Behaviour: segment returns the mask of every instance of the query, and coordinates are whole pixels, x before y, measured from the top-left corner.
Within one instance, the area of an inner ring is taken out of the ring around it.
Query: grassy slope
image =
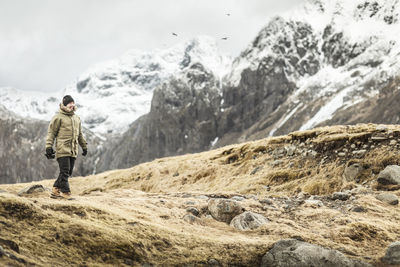
[[[258,266],[262,256],[274,242],[282,238],[299,237],[309,242],[340,250],[348,256],[353,257],[379,265],[388,244],[400,238],[400,215],[398,206],[390,206],[375,199],[377,192],[375,185],[376,175],[387,165],[400,163],[399,146],[389,144],[390,140],[399,140],[400,127],[392,125],[383,130],[371,124],[327,127],[225,147],[202,153],[159,159],[127,169],[110,171],[96,175],[69,179],[76,200],[71,201],[50,199],[47,192],[19,197],[15,193],[29,184],[1,185],[8,193],[0,193],[0,238],[15,241],[19,246],[19,254],[0,242],[6,250],[30,263],[45,266],[78,265],[138,265],[146,263],[162,266],[190,264],[205,265],[210,258],[216,259],[225,266]],[[265,215],[271,222],[257,230],[241,232],[207,216],[207,202],[200,195],[228,197],[241,194],[247,198],[241,203],[246,209]],[[297,202],[295,196],[300,192],[323,196],[345,189],[350,189],[359,187],[354,200],[341,203],[321,197],[325,205],[319,208]],[[342,176],[345,166],[357,161],[366,168],[357,178],[357,182],[345,180]],[[196,206],[201,212],[201,216],[192,224],[182,219],[188,206]],[[368,212],[360,213],[348,211],[354,205],[362,205]],[[366,146],[367,153],[358,159],[351,151],[362,149]],[[267,197],[272,198],[273,206],[263,204],[257,201]],[[284,148],[290,146],[297,148],[295,153],[286,153]],[[39,182],[50,188],[54,179]],[[0,261],[17,264],[17,261],[2,257]],[[386,136],[388,140],[372,140],[376,136]],[[348,149],[345,156],[337,156],[344,149]],[[400,191],[395,189],[394,194],[400,195]]]

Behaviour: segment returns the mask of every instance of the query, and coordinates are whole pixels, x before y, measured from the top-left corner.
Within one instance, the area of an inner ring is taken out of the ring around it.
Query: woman
[[[73,98],[69,95],[64,96],[58,112],[52,119],[49,125],[46,141],[46,157],[49,159],[56,157],[60,170],[58,178],[54,183],[51,195],[52,198],[64,198],[71,199],[71,193],[68,180],[68,177],[72,175],[75,161],[78,154],[78,144],[82,147],[83,151],[82,155],[87,156],[87,143],[82,134],[80,117],[75,114],[76,108]],[[53,147],[54,139],[56,139],[56,151],[54,152]]]

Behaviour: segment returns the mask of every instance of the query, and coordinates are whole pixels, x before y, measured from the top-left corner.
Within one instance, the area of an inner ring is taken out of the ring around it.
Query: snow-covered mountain
[[[201,36],[164,50],[147,51],[131,50],[117,59],[102,63],[92,67],[80,76],[75,82],[59,92],[52,94],[37,92],[27,92],[9,88],[0,88],[0,101],[8,109],[22,116],[47,120],[57,111],[59,102],[64,94],[71,94],[79,108],[78,112],[82,119],[84,126],[99,134],[114,133],[121,133],[127,130],[128,126],[139,117],[149,112],[154,89],[173,76],[196,62],[200,63],[221,79],[229,69],[231,62],[230,58],[221,54],[214,39],[205,36]]]
[[[393,81],[400,71],[400,26],[399,22],[400,4],[398,0],[369,1],[363,0],[348,1],[344,0],[326,1],[310,0],[301,9],[275,17],[260,32],[249,46],[234,60],[232,71],[228,74],[227,85],[224,89],[224,104],[222,109],[229,113],[224,116],[238,126],[234,131],[241,133],[242,139],[257,138],[267,135],[283,134],[294,130],[311,128],[333,119],[338,112],[379,95],[381,89]],[[221,129],[220,135],[233,130]],[[244,118],[245,125],[237,123]],[[255,108],[246,109],[249,105]]]

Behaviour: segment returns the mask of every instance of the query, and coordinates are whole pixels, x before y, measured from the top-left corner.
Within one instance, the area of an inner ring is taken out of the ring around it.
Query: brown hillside
[[[40,184],[51,189],[54,179],[26,184],[0,185],[0,196],[0,246],[15,257],[0,256],[0,261],[11,266],[26,265],[51,266],[212,266],[210,259],[214,259],[224,266],[259,266],[262,257],[275,242],[281,239],[292,237],[329,248],[337,249],[347,256],[384,267],[380,260],[389,244],[400,239],[400,215],[398,205],[389,205],[378,200],[374,197],[384,189],[400,197],[400,190],[394,186],[379,186],[376,182],[376,175],[388,165],[400,164],[400,126],[386,125],[362,124],[363,125],[326,127],[224,147],[208,152],[159,159],[127,169],[110,171],[96,175],[70,178],[71,187],[76,199],[71,201],[49,199],[49,191],[18,196],[19,190],[33,184]],[[207,199],[214,197],[234,198],[243,197],[240,203],[246,210],[264,215],[270,222],[255,230],[241,231],[210,217],[207,207]],[[196,207],[201,214],[190,222],[184,219],[187,207]],[[351,198],[344,201],[330,199],[331,194],[338,191],[351,193]],[[359,172],[349,178],[349,168],[356,165],[361,166]],[[305,199],[321,200],[322,205],[309,204]],[[361,207],[364,212],[354,212],[355,207]]]

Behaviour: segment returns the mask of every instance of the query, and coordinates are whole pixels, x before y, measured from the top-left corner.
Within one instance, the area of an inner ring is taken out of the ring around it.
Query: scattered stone
[[[193,195],[189,193],[184,193],[182,196],[182,198],[189,198],[193,197]]]
[[[351,207],[351,211],[356,212],[366,212],[367,211],[364,207],[360,206],[356,206],[352,208]]]
[[[246,197],[247,199],[251,199],[258,200],[258,197],[255,195],[253,194],[250,194],[246,195]]]
[[[324,206],[323,202],[320,200],[310,199],[306,199],[308,200],[305,200],[304,204],[306,205],[304,206],[315,207],[320,207]]]
[[[243,201],[245,198],[241,196],[234,196],[230,198],[233,200],[238,201]]]
[[[198,199],[208,200],[209,198],[209,197],[204,195],[200,195],[195,197]]]
[[[377,179],[378,183],[386,185],[389,184],[393,184],[397,185],[400,184],[400,166],[394,165],[389,165],[382,171],[378,174],[378,178]]]
[[[254,175],[255,174],[260,170],[262,170],[262,166],[257,166],[257,167],[253,169],[253,170],[250,174],[250,175]]]
[[[5,254],[5,252],[3,248],[2,247],[1,245],[0,247],[0,257],[4,256]]]
[[[190,207],[185,210],[189,213],[190,213],[195,216],[198,216],[200,213],[198,209],[194,207]]]
[[[399,202],[398,197],[396,195],[389,193],[382,193],[378,195],[377,194],[376,199],[377,199],[383,202],[387,203],[391,205],[397,205]]]
[[[354,149],[356,148],[356,145],[355,144],[351,144],[351,148]]]
[[[265,199],[263,199],[259,201],[261,204],[265,204],[272,205],[273,203],[273,201],[267,198]]]
[[[371,137],[371,140],[376,141],[383,141],[389,139],[387,137],[379,136],[375,136]]]
[[[393,265],[400,265],[400,240],[389,245],[389,247],[387,248],[385,256],[382,259],[382,261],[388,264]]]
[[[384,132],[388,130],[388,127],[383,125],[378,125],[377,127],[376,125],[376,130],[382,132]]]
[[[18,253],[19,253],[19,248],[18,244],[11,240],[8,240],[0,238],[0,244],[3,244],[1,245],[6,246]]]
[[[269,164],[273,167],[275,167],[280,165],[280,163],[281,165],[283,161],[281,160],[276,160],[271,163]]]
[[[355,181],[356,179],[363,170],[364,172],[364,168],[361,164],[357,163],[356,163],[346,166],[346,167],[343,174],[344,178],[348,181]]]
[[[343,201],[345,201],[349,199],[351,195],[351,194],[344,192],[334,192],[331,197],[332,200],[338,200],[336,199]]]
[[[285,146],[286,153],[288,156],[292,156],[294,155],[296,150],[296,146],[294,145],[287,145],[289,146]]]
[[[179,173],[177,172],[176,171],[173,175],[173,177],[179,176]]]
[[[197,217],[191,214],[186,214],[183,218],[183,220],[189,223],[193,223],[196,222],[197,218]]]
[[[367,149],[368,147],[369,146],[365,144],[364,146],[363,144],[363,149]]]
[[[393,146],[397,144],[397,141],[395,140],[391,140],[389,144],[389,145]]]
[[[338,156],[341,157],[345,157],[346,155],[346,153],[342,152],[338,153]]]
[[[188,205],[196,205],[196,202],[194,201],[187,201],[183,204]]]
[[[0,193],[6,193],[8,192],[2,189],[0,189]]]
[[[233,218],[241,213],[242,213],[243,209],[239,203],[233,200],[217,198],[214,198],[209,200],[208,205],[208,209],[213,218],[219,221],[230,223]]]
[[[251,230],[256,229],[262,225],[268,223],[268,219],[267,219],[263,216],[259,214],[248,211],[245,212],[233,218],[230,224],[233,227],[240,230]]]
[[[208,262],[209,266],[221,266],[221,265],[217,260],[213,259],[209,259]]]
[[[307,267],[311,266],[316,267],[332,267],[337,266],[346,267],[350,267],[373,266],[369,264],[348,258],[342,253],[337,250],[330,249],[317,245],[312,244],[294,239],[284,239],[276,242],[270,250],[263,256],[262,260],[261,267],[277,266],[286,267],[292,266],[301,267]]]
[[[20,191],[19,190],[18,195],[31,194],[37,192],[44,192],[45,190],[45,189],[42,185],[38,184],[34,184],[36,185],[33,185],[26,187]]]
[[[353,155],[359,157],[364,156],[367,151],[368,150],[363,149],[361,150],[356,150],[352,152]]]

